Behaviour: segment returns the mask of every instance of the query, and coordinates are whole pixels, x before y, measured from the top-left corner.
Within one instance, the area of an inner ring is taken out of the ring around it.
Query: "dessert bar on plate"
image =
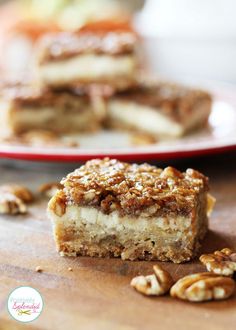
[[[71,32],[64,32],[52,35],[49,35],[42,39],[38,49],[38,72],[42,82],[55,88],[59,86],[75,86],[89,84],[96,84],[107,85],[112,88],[117,89],[124,89],[134,84],[136,77],[136,72],[138,64],[136,53],[137,36],[128,23],[107,21],[102,21],[88,24],[79,30]]]
[[[64,90],[59,92],[53,91],[35,84],[30,83],[26,84],[22,83],[8,83],[4,86],[2,86],[0,94],[0,116],[3,128],[7,134],[18,134],[37,129],[49,130],[58,133],[66,133],[86,131],[90,131],[100,127],[100,119],[99,112],[104,114],[103,103],[96,98],[97,105],[91,99],[82,89],[74,91],[70,90]]]
[[[52,221],[55,240],[59,253],[63,256],[69,256],[120,257],[124,259],[137,260],[135,259],[170,261],[178,263],[190,260],[197,254],[202,240],[208,228],[208,215],[212,200],[209,196],[208,179],[202,174],[189,168],[184,174],[171,167],[162,169],[146,164],[141,165],[124,163],[117,160],[106,159],[101,160],[95,159],[88,162],[62,180],[63,189],[59,190],[49,202],[48,213]]]
[[[107,109],[108,117],[107,122],[107,126],[139,131],[148,133],[157,136],[162,136],[177,137],[182,135],[189,131],[199,127],[204,127],[207,122],[211,109],[211,96],[205,91],[190,88],[180,85],[162,82],[151,84],[139,84],[139,86],[125,91],[119,92],[108,100]]]

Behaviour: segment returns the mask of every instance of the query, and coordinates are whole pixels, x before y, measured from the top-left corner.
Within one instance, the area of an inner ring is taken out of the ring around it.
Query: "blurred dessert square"
[[[101,115],[104,111],[103,106],[103,102],[97,98],[93,100],[87,95],[83,89],[78,89],[74,91],[70,90],[65,90],[57,92],[41,86],[31,83],[18,82],[18,83],[4,83],[0,92],[0,115],[2,124],[6,134],[19,134],[27,132],[31,130],[46,130],[61,134],[66,133],[77,133],[86,131],[93,131],[100,127]]]
[[[93,84],[107,85],[116,90],[122,90],[132,86],[136,81],[136,76],[138,65],[136,50],[138,38],[129,23],[116,21],[100,21],[85,25],[80,29],[76,31],[70,31],[48,35],[43,38],[38,46],[38,70],[39,76],[42,82],[47,85],[55,88],[63,86],[73,86]]]
[[[163,136],[176,137],[184,135],[187,132],[200,127],[204,127],[207,122],[211,109],[211,96],[206,92],[201,90],[189,88],[181,85],[163,82],[156,83],[142,83],[137,87],[120,92],[111,97],[108,101],[107,106],[107,126],[143,132],[156,136]]]

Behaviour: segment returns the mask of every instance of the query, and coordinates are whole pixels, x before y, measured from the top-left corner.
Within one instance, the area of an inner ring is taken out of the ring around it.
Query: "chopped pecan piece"
[[[11,194],[15,196],[21,200],[25,203],[31,203],[34,199],[33,195],[29,189],[24,186],[19,185],[15,184],[8,184],[0,186],[0,193],[2,194],[7,193]]]
[[[2,191],[1,193],[0,191],[0,214],[11,214],[13,215],[18,214],[22,214],[26,213],[27,209],[25,203],[20,199],[11,193]]]
[[[46,197],[51,198],[56,194],[57,190],[59,190],[63,189],[63,185],[57,182],[49,182],[51,183],[46,183],[41,185],[38,190],[39,190],[40,193]]]
[[[151,135],[143,133],[136,133],[131,136],[131,144],[135,146],[140,146],[154,144],[157,142],[155,138]]]
[[[235,283],[231,278],[217,275],[213,273],[204,272],[206,273],[201,273],[189,275],[182,278],[178,281],[172,287],[170,291],[171,296],[179,299],[186,300],[193,302],[199,302],[213,300],[220,300],[229,298],[234,292],[235,288]]]
[[[161,267],[161,266],[156,265],[153,267],[155,274],[144,276],[138,276],[132,279],[131,283],[130,283],[132,287],[133,287],[139,292],[146,295],[157,295],[155,296],[163,295],[168,292],[173,283],[173,280],[170,274]]]
[[[205,254],[203,255],[199,258],[202,263],[206,266],[207,270],[216,274],[227,276],[231,276],[236,270],[236,252],[234,252],[230,249],[229,248],[225,248],[220,251],[216,251],[212,254]]]

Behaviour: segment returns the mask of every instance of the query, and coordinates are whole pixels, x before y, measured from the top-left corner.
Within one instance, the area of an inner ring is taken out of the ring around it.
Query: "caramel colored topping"
[[[101,21],[102,22],[91,23],[85,26],[78,31],[60,33],[49,35],[42,39],[39,48],[39,62],[42,64],[54,60],[59,60],[69,58],[82,53],[108,54],[114,56],[133,53],[137,40],[137,36],[128,23],[121,22]]]
[[[96,159],[88,162],[62,180],[67,204],[73,204],[100,207],[103,212],[108,214],[114,210],[118,210],[121,214],[130,214],[137,215],[148,212],[152,216],[162,213],[185,214],[189,214],[195,206],[197,201],[197,197],[200,192],[208,191],[208,179],[202,174],[189,168],[184,174],[171,167],[162,169],[146,164],[141,165],[124,163],[117,160],[111,160],[107,158],[102,160]]]

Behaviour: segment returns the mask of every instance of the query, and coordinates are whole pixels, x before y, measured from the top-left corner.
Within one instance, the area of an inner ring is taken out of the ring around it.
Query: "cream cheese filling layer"
[[[156,135],[166,135],[175,137],[180,136],[184,133],[184,127],[176,122],[163,115],[158,109],[154,109],[148,106],[140,105],[134,102],[130,102],[115,100],[111,100],[108,104],[108,116],[112,121],[122,123],[131,126],[136,129],[150,133]]]
[[[99,210],[95,208],[91,207],[83,207],[72,205],[67,206],[65,213],[61,216],[56,215],[50,208],[50,201],[49,203],[49,216],[53,223],[55,228],[58,224],[62,224],[64,228],[73,226],[77,228],[88,225],[96,226],[96,228],[100,227],[100,233],[96,233],[102,235],[105,233],[111,235],[117,232],[121,232],[126,230],[138,232],[142,233],[146,231],[151,232],[157,229],[166,230],[180,231],[184,231],[191,228],[191,217],[178,216],[176,217],[152,217],[138,216],[140,217],[125,216],[121,217],[116,210],[109,214],[104,214]]]
[[[81,79],[81,80],[102,79],[110,79],[114,80],[117,76],[122,77],[126,77],[134,74],[136,67],[136,61],[133,55],[116,56],[85,54],[82,55],[79,55],[70,59],[62,60],[44,64],[39,67],[39,74],[41,77],[41,79],[49,83],[62,82],[63,83]]]

